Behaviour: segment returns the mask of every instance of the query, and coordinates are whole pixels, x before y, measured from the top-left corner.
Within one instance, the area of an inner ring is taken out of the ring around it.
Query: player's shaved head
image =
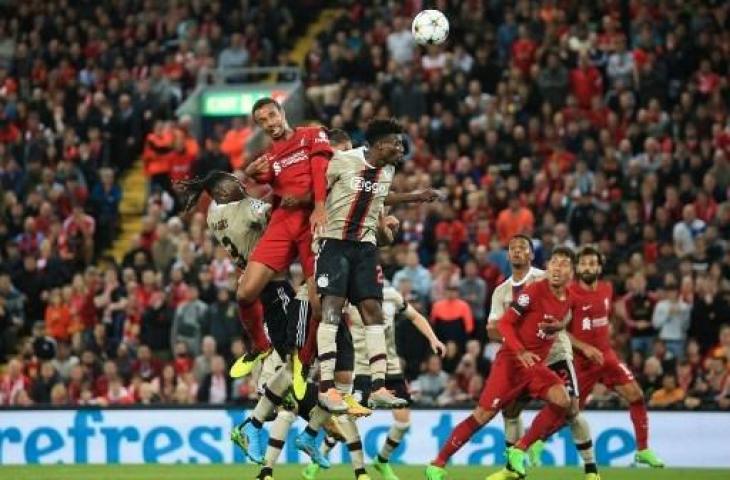
[[[533,246],[532,241],[527,235],[519,234],[514,236],[509,240],[508,247],[508,257],[512,267],[517,269],[529,267],[533,258]]]
[[[282,111],[282,108],[278,101],[270,97],[263,97],[255,102],[252,108],[252,115],[255,117],[256,112],[263,107],[267,105],[274,105],[277,110]]]
[[[534,252],[534,248],[533,246],[532,239],[528,236],[524,234],[517,234],[510,238],[509,243],[512,243],[513,241],[517,241],[521,240],[525,242],[528,246],[530,252]]]
[[[252,114],[255,122],[259,127],[263,129],[268,136],[275,140],[283,138],[290,129],[285,118],[285,113],[282,107],[277,101],[270,97],[265,97],[256,101],[252,109]]]

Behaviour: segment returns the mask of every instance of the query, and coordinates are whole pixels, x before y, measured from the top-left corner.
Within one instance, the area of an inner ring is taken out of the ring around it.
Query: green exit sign
[[[254,103],[261,98],[266,97],[272,97],[282,104],[286,98],[287,94],[285,90],[263,89],[247,90],[213,91],[204,93],[202,100],[202,114],[205,116],[227,116],[250,115]]]

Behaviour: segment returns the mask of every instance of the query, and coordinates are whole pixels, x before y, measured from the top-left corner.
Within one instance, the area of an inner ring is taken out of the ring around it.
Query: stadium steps
[[[319,34],[330,28],[332,24],[344,10],[335,8],[326,8],[320,13],[317,19],[308,26],[304,34],[297,40],[290,53],[289,58],[299,66],[303,66],[308,52],[310,51]],[[270,82],[276,82],[276,74],[272,73],[268,80]]]
[[[121,262],[125,253],[131,248],[134,239],[141,230],[147,195],[146,188],[147,180],[143,170],[142,162],[139,158],[124,175],[121,180],[122,198],[120,205],[120,225],[121,231],[106,254],[115,258],[117,262]]]

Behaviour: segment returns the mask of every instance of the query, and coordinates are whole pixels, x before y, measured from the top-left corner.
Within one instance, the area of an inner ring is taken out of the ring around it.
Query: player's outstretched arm
[[[429,189],[417,190],[413,192],[403,193],[390,192],[383,202],[387,206],[391,206],[406,203],[427,203],[443,199],[442,193],[436,189],[428,188]]]
[[[419,331],[424,337],[428,339],[431,348],[433,352],[443,357],[446,352],[446,346],[439,340],[427,319],[422,315],[413,306],[408,305],[405,312],[405,315]]]

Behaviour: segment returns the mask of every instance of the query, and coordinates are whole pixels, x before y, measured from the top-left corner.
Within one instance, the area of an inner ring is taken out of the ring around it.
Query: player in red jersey
[[[313,230],[322,228],[326,222],[324,203],[327,194],[326,171],[332,152],[325,130],[318,127],[300,127],[292,129],[288,124],[283,108],[273,98],[262,98],[253,105],[252,112],[255,121],[271,139],[271,144],[263,155],[246,167],[245,174],[259,184],[269,184],[272,188],[274,198],[272,215],[265,232],[254,249],[243,274],[239,280],[237,295],[242,316],[254,343],[255,351],[249,352],[237,362],[236,377],[250,373],[255,363],[268,353],[271,347],[263,327],[263,313],[259,297],[264,287],[279,272],[285,271],[298,256],[309,285],[310,300],[316,314],[320,309],[313,282],[314,256],[311,248]],[[308,349],[306,344],[299,356],[310,358],[317,352],[312,341]],[[313,196],[314,208],[302,205],[301,199]]]
[[[571,403],[569,395],[561,378],[546,366],[544,362],[557,332],[565,328],[570,307],[566,287],[572,276],[574,261],[574,253],[566,247],[556,247],[548,261],[546,279],[537,281],[525,287],[499,321],[498,328],[504,339],[504,344],[497,354],[488,379],[480,397],[479,404],[469,417],[457,425],[434,461],[426,468],[426,479],[431,480],[443,480],[446,476],[445,465],[451,456],[506,405],[515,400],[526,391],[532,396],[546,400],[549,404],[534,420],[530,428],[514,447],[508,448],[508,459],[512,458],[511,468],[520,475],[525,475],[524,460],[527,447],[544,436],[553,425],[563,419]]]
[[[568,329],[575,352],[575,364],[580,392],[580,407],[584,405],[595,384],[599,382],[616,391],[627,401],[637,443],[636,463],[642,463],[654,468],[663,467],[664,463],[648,448],[648,422],[646,406],[641,388],[628,368],[619,358],[611,346],[609,317],[613,294],[613,289],[609,282],[599,280],[603,265],[601,253],[593,246],[585,246],[578,252],[576,270],[578,281],[571,284],[569,288],[572,304],[572,320]]]

